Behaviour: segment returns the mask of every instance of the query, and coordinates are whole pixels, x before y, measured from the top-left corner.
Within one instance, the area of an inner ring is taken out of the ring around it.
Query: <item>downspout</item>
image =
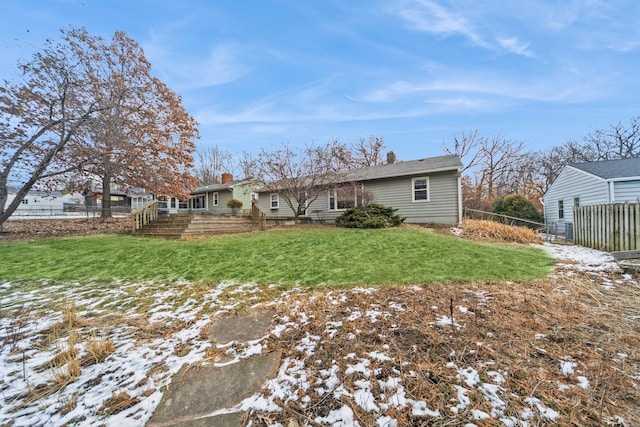
[[[463,215],[462,206],[462,191],[461,176],[459,171],[459,174],[457,178],[458,196],[458,225],[462,224]]]
[[[615,186],[613,181],[609,181],[608,183],[609,195],[609,203],[614,203],[615,201]]]

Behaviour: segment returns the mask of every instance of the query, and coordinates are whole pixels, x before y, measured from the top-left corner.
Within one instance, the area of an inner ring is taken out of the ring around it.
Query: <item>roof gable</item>
[[[626,159],[607,160],[583,163],[572,163],[570,166],[585,172],[607,180],[616,180],[627,178],[633,178],[637,179],[640,175],[640,158],[632,158]]]

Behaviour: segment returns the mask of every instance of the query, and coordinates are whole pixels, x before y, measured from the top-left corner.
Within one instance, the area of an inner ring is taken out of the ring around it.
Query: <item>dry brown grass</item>
[[[113,342],[110,338],[104,339],[99,338],[95,333],[88,337],[85,343],[85,349],[88,354],[89,358],[88,363],[99,363],[103,361],[111,354],[115,351],[115,346]]]
[[[500,283],[469,286],[434,285],[422,290],[403,288],[386,288],[369,294],[348,292],[348,298],[338,304],[319,292],[299,299],[300,309],[310,320],[306,326],[290,330],[270,343],[270,348],[282,350],[284,355],[304,359],[305,355],[295,350],[300,340],[309,334],[324,337],[307,363],[312,385],[321,369],[329,370],[334,360],[339,362],[341,372],[345,372],[347,354],[355,353],[359,358],[388,346],[385,353],[394,358],[392,362],[371,361],[371,369],[380,369],[379,376],[372,378],[373,392],[380,393],[375,379],[387,379],[397,369],[401,370],[402,383],[409,398],[426,402],[429,408],[439,410],[443,417],[439,419],[414,417],[409,409],[391,409],[385,414],[397,418],[399,426],[430,425],[463,425],[469,421],[469,411],[474,408],[490,413],[491,407],[476,390],[471,389],[469,396],[473,405],[457,414],[450,410],[457,400],[455,385],[460,383],[455,370],[446,365],[451,361],[461,368],[472,367],[486,380],[489,371],[504,371],[505,378],[503,398],[510,414],[516,415],[529,407],[523,398],[534,397],[559,413],[561,417],[551,424],[567,426],[616,425],[614,416],[622,416],[631,425],[640,425],[640,394],[633,378],[640,372],[640,324],[636,318],[640,304],[640,289],[626,284],[604,292],[586,276],[575,275],[568,279],[550,280],[543,283],[509,284]],[[312,386],[307,392],[312,401],[304,405],[291,401],[282,413],[258,413],[253,415],[254,425],[268,425],[267,421],[288,424],[292,418],[302,425],[348,403],[361,425],[374,425],[379,414],[365,411],[345,397],[340,401],[318,395]],[[577,364],[576,371],[588,378],[590,385],[586,390],[577,386],[575,376],[562,375],[560,363],[569,359]],[[451,316],[462,328],[434,326],[437,316]],[[353,374],[343,378],[343,385],[350,393],[358,388],[353,382],[363,378]],[[334,338],[327,339],[327,322],[343,321]],[[387,311],[391,315],[378,317],[374,323],[364,314],[369,310]],[[348,323],[344,319],[357,310],[364,315]],[[532,418],[530,425],[546,425],[550,420]],[[405,311],[389,310],[391,302],[404,306]],[[291,315],[289,308],[283,307],[280,316]],[[468,313],[462,313],[457,306],[468,307]],[[558,390],[561,384],[572,385],[565,390]]]
[[[98,410],[97,413],[104,415],[113,415],[133,406],[139,402],[138,398],[130,396],[127,392],[118,392],[113,394],[110,398],[108,398]]]
[[[534,231],[528,228],[524,227],[513,226],[493,221],[466,219],[462,222],[463,235],[464,237],[475,240],[499,242],[508,242],[528,244],[531,243],[542,243],[541,237]]]

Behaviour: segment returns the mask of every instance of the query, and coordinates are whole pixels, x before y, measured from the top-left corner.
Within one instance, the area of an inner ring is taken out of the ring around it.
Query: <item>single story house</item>
[[[397,214],[406,218],[406,223],[429,224],[459,224],[462,219],[462,199],[460,175],[463,166],[458,156],[450,155],[407,161],[395,161],[395,156],[392,152],[386,157],[388,163],[344,172],[327,188],[320,191],[319,196],[301,209],[301,215],[316,220],[331,222],[349,207],[358,206],[368,202],[390,206],[398,209]],[[255,199],[268,217],[293,217],[295,212],[283,201],[280,193],[269,191],[263,187],[256,192]]]
[[[559,232],[563,232],[566,224],[573,224],[573,206],[580,206],[629,202],[634,203],[640,203],[640,158],[609,160],[581,163],[576,163],[565,166],[559,175],[549,188],[543,197],[545,223],[550,224],[557,224]]]
[[[232,199],[240,200],[243,203],[242,210],[247,210],[251,208],[251,202],[255,191],[261,184],[253,180],[234,180],[232,174],[227,173],[223,173],[221,177],[221,183],[205,185],[198,187],[190,192],[192,198],[186,201],[181,201],[175,198],[170,198],[165,201],[165,208],[160,200],[160,209],[166,209],[168,213],[173,214],[195,213],[218,214],[228,214],[233,213],[231,209],[227,207],[227,202]]]

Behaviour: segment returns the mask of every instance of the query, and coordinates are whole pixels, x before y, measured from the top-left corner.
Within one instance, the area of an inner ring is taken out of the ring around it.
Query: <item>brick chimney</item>
[[[389,151],[387,154],[387,164],[393,164],[395,163],[397,159],[395,154],[393,151]]]
[[[221,178],[221,183],[223,184],[227,184],[232,182],[233,180],[233,175],[229,173],[222,173]]]

